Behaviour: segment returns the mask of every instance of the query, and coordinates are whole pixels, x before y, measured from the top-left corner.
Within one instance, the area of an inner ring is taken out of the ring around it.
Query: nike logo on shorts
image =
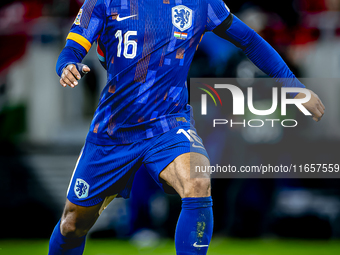
[[[138,15],[134,15],[123,17],[121,18],[119,14],[116,19],[118,22],[131,18],[136,16]]]
[[[203,247],[207,247],[210,245],[198,245],[196,241],[193,245],[194,247],[199,248]]]

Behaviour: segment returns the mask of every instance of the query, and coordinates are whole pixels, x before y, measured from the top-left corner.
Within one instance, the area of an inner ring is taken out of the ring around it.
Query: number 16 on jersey
[[[115,37],[119,40],[117,48],[117,57],[121,57],[122,49],[123,46],[123,56],[128,59],[132,59],[136,57],[137,51],[137,42],[134,40],[133,39],[129,40],[130,35],[131,36],[135,36],[137,35],[137,31],[127,31],[124,35],[124,39],[122,30],[117,30]],[[129,47],[131,46],[132,48],[132,52],[128,53]]]

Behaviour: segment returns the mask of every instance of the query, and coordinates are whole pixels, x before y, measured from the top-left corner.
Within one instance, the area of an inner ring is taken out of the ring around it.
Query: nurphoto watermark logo
[[[231,84],[227,84],[215,83],[211,85],[201,82],[197,82],[197,88],[190,88],[200,91],[201,95],[201,116],[208,115],[210,111],[214,111],[214,109],[208,109],[208,100],[212,100],[215,106],[223,107],[223,98],[219,92],[228,91],[232,97],[232,116],[245,116],[245,106],[254,116],[267,116],[273,114],[279,108],[279,97],[280,99],[280,110],[281,108],[280,116],[287,116],[287,105],[295,105],[305,116],[312,116],[312,114],[302,105],[309,101],[311,97],[310,91],[304,88],[290,87],[272,87],[271,91],[272,93],[271,97],[272,101],[270,109],[257,109],[254,105],[254,88],[249,86],[246,90],[246,95],[238,86]],[[232,119],[218,118],[214,118],[212,123],[213,127],[220,125],[230,125],[230,127],[237,125],[253,127],[260,127],[264,126],[266,122],[273,127],[277,121],[284,127],[296,127],[298,124],[297,120],[293,119],[272,119],[270,118],[266,119],[260,118],[244,119],[241,121],[236,121]],[[302,93],[306,95],[304,98],[290,98],[289,94],[297,94]],[[281,94],[280,98],[278,92],[280,89]]]
[[[209,164],[205,164],[194,157],[190,160],[190,178],[226,178],[230,179],[257,178],[261,179],[282,178],[340,178],[340,172],[338,156],[333,148],[340,139],[338,128],[340,124],[340,109],[337,97],[339,90],[340,79],[299,79],[307,88],[288,87],[297,83],[292,79],[277,79],[262,77],[258,78],[191,78],[189,87],[190,97],[192,131],[185,130],[191,143],[191,153],[201,153],[197,146],[205,149],[209,158]],[[321,122],[316,123],[313,114],[315,109],[308,102],[315,99],[313,92],[322,100],[328,110]]]

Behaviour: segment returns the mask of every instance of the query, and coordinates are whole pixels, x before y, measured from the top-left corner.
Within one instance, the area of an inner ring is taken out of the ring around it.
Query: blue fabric
[[[103,201],[107,196],[117,194],[122,197],[127,198],[129,197],[136,171],[144,164],[148,172],[160,187],[164,189],[163,185],[159,179],[160,172],[177,157],[185,153],[194,152],[202,154],[208,158],[207,152],[203,147],[195,146],[182,132],[177,133],[182,129],[186,131],[190,128],[192,133],[196,129],[187,122],[186,125],[177,127],[163,134],[148,139],[142,140],[126,145],[106,145],[108,146],[97,145],[87,140],[82,151],[71,182],[67,197],[72,203],[82,206],[93,206]]]
[[[206,0],[207,2],[207,20],[206,29],[207,31],[211,31],[219,25],[230,15],[230,11],[226,4],[225,4],[223,0]]]
[[[49,251],[48,255],[82,255],[84,250],[85,244],[86,236],[85,236],[78,238],[67,238],[61,234],[60,229],[60,220],[55,227],[50,239],[49,246]]]
[[[193,58],[202,36],[208,29],[212,30],[222,22],[231,13],[222,0],[208,0],[172,1],[168,4],[161,1],[151,1],[145,0],[120,2],[120,0],[109,1],[103,0],[87,0],[81,8],[78,17],[72,26],[70,32],[78,34],[88,40],[91,44],[100,37],[100,46],[104,53],[107,71],[107,83],[101,94],[99,103],[90,127],[88,137],[93,142],[103,145],[129,144],[142,139],[146,139],[156,136],[176,127],[176,117],[185,117],[189,111],[188,103],[187,76]],[[63,51],[57,69],[59,75],[66,64],[81,60],[81,58],[66,56]],[[69,47],[69,53],[74,55],[74,48],[73,53]]]
[[[182,210],[178,220],[175,236],[175,240],[176,252],[177,255],[204,255],[207,253],[210,242],[212,236],[213,228],[213,216],[212,205],[213,205],[211,197],[202,197],[198,198],[182,198]]]
[[[295,87],[306,88],[295,76],[286,64],[281,57],[275,50],[275,49],[253,30],[235,16],[230,27],[226,32],[226,34],[232,43],[238,47],[242,49],[249,59],[260,69],[269,76],[274,78],[284,86],[282,87]],[[290,97],[295,97],[297,93],[289,93]]]
[[[96,41],[98,37],[102,32],[104,28],[108,23],[109,20],[112,20],[113,12],[112,8],[121,4],[121,0],[113,0],[109,1],[105,0],[86,0],[82,6],[80,10],[81,10],[80,18],[79,19],[79,24],[75,21],[72,26],[70,30],[72,32],[80,35],[88,40],[92,45],[94,41]],[[111,36],[115,39],[114,32]],[[115,9],[115,12],[119,10]],[[127,11],[125,9],[125,14]],[[122,15],[119,11],[118,13]]]
[[[63,49],[58,58],[56,65],[56,71],[59,76],[61,76],[62,72],[62,71],[67,65],[72,64],[81,63],[83,59],[86,54],[86,51],[82,46],[75,42],[71,40],[67,40],[65,48]]]

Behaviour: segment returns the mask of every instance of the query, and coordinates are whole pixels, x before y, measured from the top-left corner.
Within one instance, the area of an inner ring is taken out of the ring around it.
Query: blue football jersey
[[[130,143],[155,136],[190,121],[190,108],[188,104],[187,75],[195,52],[204,33],[212,30],[227,18],[230,12],[223,0],[86,0],[75,20],[67,39],[75,41],[88,51],[97,39],[101,46],[97,51],[107,70],[107,83],[101,94],[100,100],[91,125],[87,140],[99,144],[123,144]]]

